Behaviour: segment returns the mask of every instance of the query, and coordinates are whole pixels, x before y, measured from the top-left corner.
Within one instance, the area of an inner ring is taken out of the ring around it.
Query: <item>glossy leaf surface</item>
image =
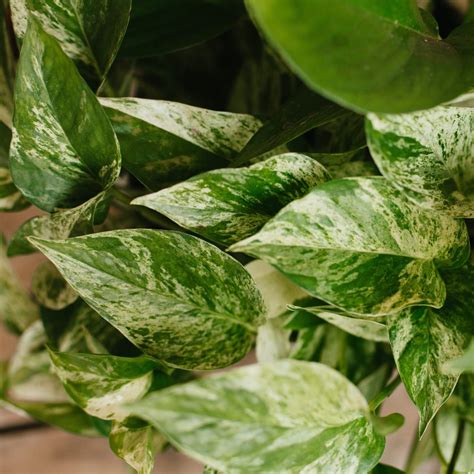
[[[239,263],[212,245],[194,237],[177,232],[144,230],[113,231],[61,241],[34,240],[35,245],[55,264],[68,282],[86,302],[144,352],[173,366],[189,369],[208,369],[226,366],[238,361],[249,351],[257,327],[265,316],[262,298],[250,276]]]

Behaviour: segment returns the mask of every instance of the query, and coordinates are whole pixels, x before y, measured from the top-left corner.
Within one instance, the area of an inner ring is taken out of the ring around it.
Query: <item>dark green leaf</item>
[[[1,2],[0,5],[0,125],[4,124],[11,128],[12,121],[13,101],[14,74],[15,68],[15,60],[11,45],[7,27],[7,10],[5,2]]]
[[[264,308],[262,298],[249,275],[240,264],[214,246],[194,237],[177,232],[144,230],[113,231],[61,241],[34,240],[35,245],[55,264],[68,282],[88,304],[142,350],[172,366],[190,369],[208,369],[226,366],[238,361],[249,351],[257,328],[264,316]]]
[[[452,32],[446,40],[442,40],[425,22],[414,0],[392,0],[388,2],[373,2],[369,0],[343,0],[329,4],[326,0],[248,0],[247,4],[255,21],[272,44],[301,78],[311,87],[330,98],[358,110],[395,113],[429,108],[452,99],[469,89],[474,82],[474,46],[472,39],[474,32],[474,21],[467,22]]]
[[[288,203],[304,195],[312,188],[330,179],[329,175],[322,165],[311,158],[300,154],[288,153],[275,156],[246,168],[230,168],[212,171],[197,176],[156,193],[135,199],[132,203],[148,207],[165,215],[183,227],[222,245],[228,246],[254,234],[273,216]]]
[[[56,352],[50,350],[50,356],[56,373],[64,385],[67,392],[77,405],[90,415],[103,419],[122,421],[129,416],[129,412],[123,405],[137,400],[143,397],[151,385],[154,369],[156,365],[154,361],[145,357],[130,358],[105,355]]]
[[[107,211],[110,200],[110,196],[107,192],[103,192],[94,197],[82,204],[72,209],[59,210],[49,215],[37,217],[31,219],[24,222],[14,235],[9,244],[7,253],[9,257],[13,256],[27,254],[37,251],[27,240],[28,237],[36,237],[48,239],[63,239],[74,236],[93,232],[93,224],[101,221]]]
[[[10,161],[10,166],[14,182],[26,198],[43,210],[52,211],[61,207],[74,207],[114,184],[120,170],[120,156],[119,145],[105,113],[95,97],[77,71],[73,63],[62,51],[56,40],[44,32],[37,21],[31,19],[21,52],[15,92],[15,116]]]
[[[228,29],[241,17],[246,13],[241,0],[181,0],[177,2],[171,2],[164,0],[134,0],[130,22],[120,53],[121,56],[130,57],[142,57],[159,55],[188,47],[213,37]]]
[[[276,267],[295,283],[313,295],[354,314],[381,315],[395,312],[408,306],[421,304],[441,307],[445,298],[445,286],[435,266],[459,267],[467,260],[469,252],[468,236],[464,222],[430,212],[414,205],[382,177],[367,178],[346,178],[323,183],[303,198],[291,203],[265,225],[259,233],[232,246],[229,250],[244,252],[262,259]]]
[[[375,465],[383,452],[384,438],[375,433],[369,421],[367,402],[357,388],[337,372],[321,364],[286,360],[269,364],[248,366],[215,376],[153,393],[143,400],[132,405],[132,412],[152,424],[180,450],[220,471],[238,473],[263,472],[344,472],[365,473]]]

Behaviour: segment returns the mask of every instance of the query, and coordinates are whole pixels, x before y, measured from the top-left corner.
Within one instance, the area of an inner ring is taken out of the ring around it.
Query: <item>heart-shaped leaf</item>
[[[340,0],[329,4],[326,0],[246,0],[251,15],[270,42],[303,80],[317,91],[338,102],[358,110],[393,113],[397,113],[428,108],[450,100],[468,90],[474,82],[474,47],[471,40],[474,30],[474,21],[469,21],[452,32],[446,40],[442,40],[424,19],[414,0],[391,0],[387,2],[375,2],[368,0]]]
[[[283,207],[293,200],[304,195],[315,186],[331,178],[322,165],[311,158],[300,154],[288,153],[273,157],[246,168],[230,168],[212,171],[197,176],[156,193],[135,199],[133,203],[153,209],[165,215],[183,227],[223,245],[230,245],[253,234]]]
[[[474,108],[449,106],[451,107],[439,107],[426,111],[397,115],[381,115],[369,114],[366,126],[367,136],[371,154],[383,175],[417,204],[424,207],[446,212],[455,217],[474,218]]]
[[[453,392],[459,377],[459,373],[446,374],[442,366],[451,359],[461,356],[474,332],[474,323],[472,319],[472,309],[474,305],[474,267],[470,264],[456,271],[442,273],[447,287],[447,297],[444,306],[437,310],[430,308],[409,308],[388,318],[390,340],[394,356],[400,375],[408,393],[420,412],[420,435],[424,433],[429,423]]]
[[[15,115],[10,160],[11,172],[15,183],[28,200],[40,208],[49,212],[62,207],[74,207],[113,185],[119,173],[121,159],[118,142],[105,113],[95,97],[77,71],[73,63],[62,51],[56,40],[45,32],[36,20],[30,19],[20,56],[15,93]]]
[[[375,466],[384,449],[384,438],[376,433],[368,419],[367,402],[357,388],[340,374],[321,364],[286,360],[268,364],[247,366],[223,374],[156,392],[131,406],[131,412],[153,425],[181,451],[223,472],[243,473],[258,472],[343,472],[365,473]]]
[[[172,366],[188,369],[208,369],[226,366],[238,361],[249,351],[257,328],[265,314],[262,298],[250,276],[239,263],[212,245],[194,237],[177,232],[144,230],[119,230],[59,241],[30,239],[57,267],[68,282],[89,305],[143,351]]]
[[[118,51],[128,25],[132,0],[85,0],[79,2],[75,0],[11,0],[12,16],[16,35],[19,39],[23,39],[26,33],[29,16],[34,17],[48,33],[57,39],[65,53],[74,60],[83,75],[90,83],[96,87],[103,81]]]
[[[110,99],[103,98],[101,101],[112,123],[120,143],[124,167],[150,189],[157,190],[174,182],[182,180],[201,172],[220,167],[225,167],[228,163],[245,145],[261,124],[259,120],[249,115],[213,111],[174,102],[132,98]]]
[[[64,385],[67,392],[77,405],[90,415],[103,419],[121,421],[129,416],[128,410],[121,406],[126,403],[135,401],[143,397],[150,387],[156,363],[151,359],[144,357],[130,358],[105,355],[55,352],[50,349],[49,353],[56,373]]]
[[[465,224],[448,216],[436,214],[416,206],[382,177],[367,178],[348,178],[330,181],[320,185],[303,198],[286,206],[255,235],[232,246],[230,250],[244,252],[262,259],[279,269],[291,280],[313,295],[354,314],[380,315],[392,313],[412,305],[442,306],[445,298],[445,286],[435,266],[459,267],[468,259],[469,243]]]

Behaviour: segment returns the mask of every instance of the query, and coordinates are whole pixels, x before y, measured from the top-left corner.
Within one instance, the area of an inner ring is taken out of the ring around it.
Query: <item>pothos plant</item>
[[[470,89],[474,84],[474,11],[456,14],[441,36],[431,12],[440,1],[421,11],[414,1],[316,0],[235,0],[93,0],[2,0],[0,68],[0,208],[9,213],[34,205],[43,213],[23,223],[10,240],[1,240],[0,311],[4,324],[19,336],[17,352],[2,366],[2,405],[81,436],[108,436],[112,450],[139,473],[151,473],[156,454],[170,445],[205,464],[205,473],[334,473],[399,472],[380,463],[386,436],[403,424],[401,414],[380,415],[382,404],[401,381],[419,412],[419,445],[413,447],[407,473],[434,449],[446,473],[474,471],[474,448],[474,265],[470,255],[469,226],[474,216],[474,108]],[[40,251],[48,258],[32,273],[32,299],[23,290],[9,266],[9,258]],[[257,363],[208,374],[243,360],[256,346]]]

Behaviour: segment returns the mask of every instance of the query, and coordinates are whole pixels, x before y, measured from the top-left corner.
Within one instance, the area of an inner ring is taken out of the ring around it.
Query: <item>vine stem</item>
[[[374,398],[370,401],[369,406],[370,410],[375,412],[376,409],[380,406],[383,401],[391,395],[401,382],[400,374],[396,376],[394,380],[387,385],[386,385],[382,391]]]
[[[457,435],[453,451],[449,464],[447,468],[446,474],[452,474],[455,472],[455,468],[461,449],[464,437],[465,427],[465,420],[461,419],[460,421]]]

